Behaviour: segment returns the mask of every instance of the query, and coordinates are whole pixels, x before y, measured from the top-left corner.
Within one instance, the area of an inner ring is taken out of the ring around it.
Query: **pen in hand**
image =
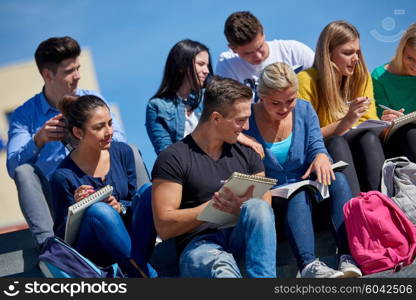
[[[384,105],[378,104],[379,107],[385,110],[388,110],[397,111]],[[402,111],[403,113],[404,109],[402,108],[398,111]]]
[[[384,105],[378,104],[378,107],[382,108],[384,110],[382,115],[381,118],[383,121],[387,121],[390,122],[397,118],[398,117],[403,116],[404,109],[402,108],[399,110],[395,110]]]

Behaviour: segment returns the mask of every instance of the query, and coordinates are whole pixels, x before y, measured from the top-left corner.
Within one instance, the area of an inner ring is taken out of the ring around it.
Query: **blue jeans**
[[[187,277],[226,278],[240,278],[242,277],[239,267],[244,264],[247,277],[256,278],[269,278],[276,277],[276,236],[274,218],[273,212],[270,205],[262,200],[256,199],[252,199],[245,202],[242,206],[239,220],[235,227],[220,230],[206,234],[202,234],[192,239],[183,251],[180,257],[180,276]]]
[[[300,270],[315,259],[315,246],[314,231],[312,221],[312,201],[315,196],[305,190],[301,190],[289,199],[285,221],[285,229],[286,235],[296,258],[298,266]],[[343,206],[347,202],[353,197],[347,180],[344,174],[336,172],[336,180],[332,182],[329,187],[330,199],[330,213],[331,223],[338,249],[338,255],[350,254],[344,221]]]
[[[133,268],[129,260],[133,258],[150,277],[156,277],[157,275],[153,268],[147,262],[150,258],[155,243],[156,233],[153,223],[151,204],[151,199],[146,196],[147,189],[144,190],[140,189],[133,199],[132,233],[131,237],[119,213],[109,205],[103,202],[99,202],[94,204],[88,208],[83,217],[78,238],[75,247],[78,251],[100,266],[106,266],[111,264],[117,262],[123,271],[129,276],[138,276],[138,272]]]

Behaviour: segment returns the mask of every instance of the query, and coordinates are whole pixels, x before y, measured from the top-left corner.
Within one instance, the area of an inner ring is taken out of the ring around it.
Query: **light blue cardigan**
[[[252,114],[249,121],[249,130],[246,130],[244,133],[253,137],[262,144],[265,151],[265,157],[263,161],[265,169],[266,176],[277,179],[278,181],[276,186],[299,181],[310,165],[318,153],[323,153],[329,156],[324,144],[318,118],[314,109],[308,101],[298,99],[293,112],[293,133],[291,145],[289,149],[288,158],[285,163],[281,165],[270,150],[266,148],[266,144],[259,131],[255,120],[254,111],[252,108]]]

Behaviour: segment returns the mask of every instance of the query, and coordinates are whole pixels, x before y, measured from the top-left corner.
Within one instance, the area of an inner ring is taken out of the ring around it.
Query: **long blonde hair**
[[[347,101],[351,100],[363,95],[363,91],[368,83],[368,70],[365,64],[361,49],[358,52],[359,59],[356,65],[352,76],[343,76],[339,71],[335,63],[331,61],[331,53],[337,47],[360,37],[359,33],[353,25],[345,21],[335,21],[328,24],[320,34],[316,49],[314,66],[317,70],[319,75],[317,80],[318,104],[316,108],[318,115],[323,116],[331,122],[337,121],[343,117],[348,110]]]
[[[266,96],[272,92],[278,90],[278,91],[293,87],[297,89],[298,87],[298,82],[297,77],[292,68],[288,64],[279,62],[268,65],[264,68],[261,73],[259,79],[257,90],[260,96],[261,97]]]
[[[397,48],[395,55],[390,63],[400,75],[404,75],[406,73],[404,68],[403,61],[403,56],[404,50],[406,46],[409,46],[416,49],[416,23],[412,23],[414,24],[411,24],[402,37]]]

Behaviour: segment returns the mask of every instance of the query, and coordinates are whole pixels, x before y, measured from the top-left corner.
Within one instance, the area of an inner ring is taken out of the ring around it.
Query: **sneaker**
[[[340,271],[336,270],[333,269],[329,267],[324,263],[318,259],[315,260],[304,267],[301,273],[302,278],[336,278],[343,277],[344,273]]]
[[[351,255],[341,255],[341,256],[339,260],[339,266],[338,270],[344,273],[344,277],[361,277],[362,273]]]

